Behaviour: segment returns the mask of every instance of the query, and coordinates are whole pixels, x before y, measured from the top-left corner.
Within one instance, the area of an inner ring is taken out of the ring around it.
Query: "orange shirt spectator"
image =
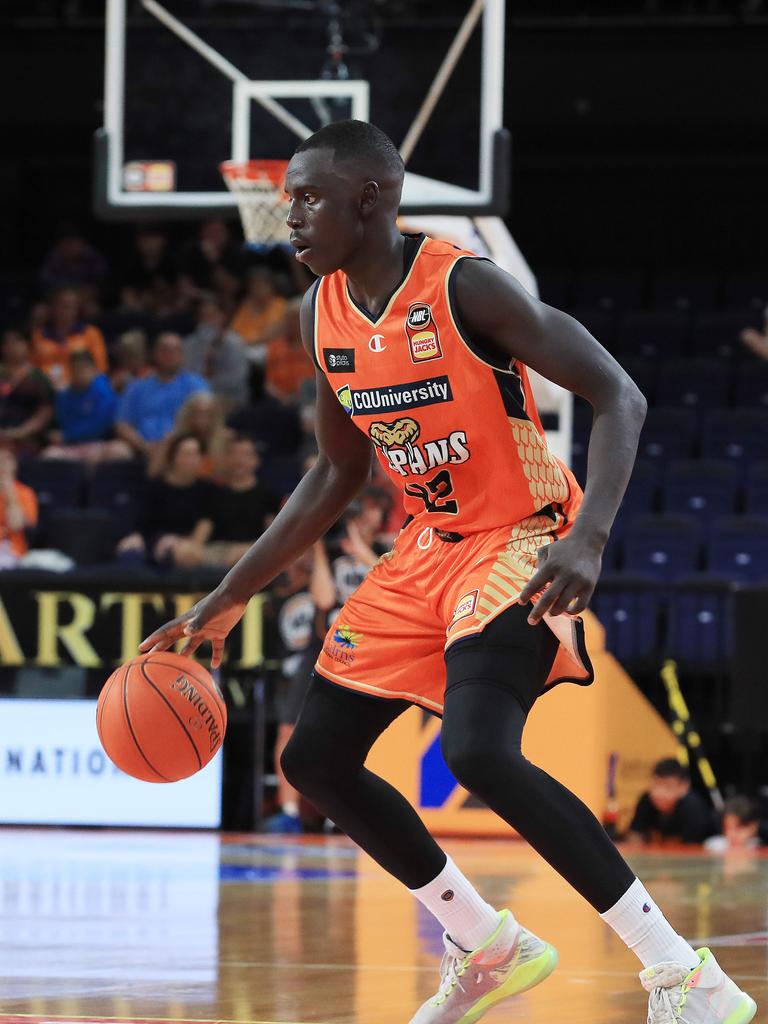
[[[263,343],[267,332],[278,325],[284,316],[286,308],[286,299],[276,294],[274,278],[271,272],[263,266],[252,270],[248,276],[245,296],[230,324],[230,328],[238,334],[246,344],[250,345]]]
[[[281,334],[268,344],[265,381],[268,390],[276,397],[284,401],[296,400],[301,384],[306,380],[314,378],[314,370],[313,365],[301,341],[299,321],[300,298],[295,298],[288,303],[283,321]]]
[[[44,324],[32,332],[33,360],[36,366],[47,374],[58,389],[69,383],[68,358],[75,351],[86,350],[91,353],[97,370],[101,373],[108,373],[108,360],[106,347],[102,333],[97,327],[79,321],[80,300],[77,291],[70,289],[63,289],[54,294],[49,304]]]
[[[32,489],[16,480],[16,458],[9,450],[0,451],[0,546],[8,549],[11,554],[19,558],[27,552],[28,547],[24,530],[36,526],[38,515],[38,504],[36,496]]]

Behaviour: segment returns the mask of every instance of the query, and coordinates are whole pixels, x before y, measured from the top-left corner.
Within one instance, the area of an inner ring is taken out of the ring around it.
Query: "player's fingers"
[[[532,625],[538,624],[541,620],[543,616],[551,607],[559,597],[563,587],[562,584],[553,583],[549,587],[536,603],[532,609],[528,617],[528,623]]]
[[[571,601],[566,610],[570,615],[578,615],[585,610],[590,600],[591,594],[583,592]]]
[[[203,636],[198,636],[187,641],[179,651],[180,654],[190,656],[200,647],[204,640]]]
[[[523,588],[520,594],[519,601],[523,604],[527,603],[548,583],[553,579],[554,574],[553,570],[549,567],[545,563],[533,576]]]
[[[552,606],[550,610],[551,615],[556,616],[570,610],[570,606],[575,599],[579,596],[580,590],[580,583],[573,583],[564,587],[557,600]]]
[[[224,649],[224,639],[211,639],[212,648],[211,667],[215,669],[221,667]]]
[[[182,629],[180,624],[176,619],[155,631],[142,641],[139,646],[140,652],[144,653],[155,650],[167,650],[181,634]]]

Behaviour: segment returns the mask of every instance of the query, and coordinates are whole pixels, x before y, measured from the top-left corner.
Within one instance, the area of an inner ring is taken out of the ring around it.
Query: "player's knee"
[[[295,731],[283,750],[280,759],[281,769],[288,783],[301,793],[309,796],[309,790],[312,786],[313,768],[314,759],[312,754],[311,745],[302,739],[301,735]]]
[[[502,783],[506,786],[510,785],[517,775],[517,760],[513,751],[491,751],[487,744],[466,734],[455,736],[444,733],[441,742],[442,752],[447,765],[454,776],[465,789],[478,795],[489,794]]]

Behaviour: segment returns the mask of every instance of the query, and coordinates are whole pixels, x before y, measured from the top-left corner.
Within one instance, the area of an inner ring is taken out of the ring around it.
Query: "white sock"
[[[439,921],[454,943],[469,952],[475,950],[487,941],[499,925],[499,913],[483,899],[449,856],[445,867],[435,879],[426,885],[411,892]]]
[[[691,946],[673,929],[640,880],[636,879],[627,891],[616,904],[600,916],[638,957],[645,968],[664,962],[680,963],[692,970],[700,964],[699,958]]]

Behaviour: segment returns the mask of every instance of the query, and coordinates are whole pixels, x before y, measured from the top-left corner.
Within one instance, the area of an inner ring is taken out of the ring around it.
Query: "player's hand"
[[[598,581],[601,565],[602,545],[587,543],[583,537],[571,535],[554,543],[547,544],[537,551],[538,565],[537,571],[520,593],[520,604],[528,603],[538,592],[543,592],[529,614],[528,622],[533,625],[538,624],[546,612],[554,616],[564,613],[577,615],[587,607]]]
[[[185,613],[156,630],[139,645],[139,650],[143,653],[167,650],[183,637],[189,638],[180,653],[190,655],[205,641],[210,641],[212,647],[211,668],[217,668],[221,665],[226,637],[245,612],[246,605],[234,601],[224,592],[214,590]]]

